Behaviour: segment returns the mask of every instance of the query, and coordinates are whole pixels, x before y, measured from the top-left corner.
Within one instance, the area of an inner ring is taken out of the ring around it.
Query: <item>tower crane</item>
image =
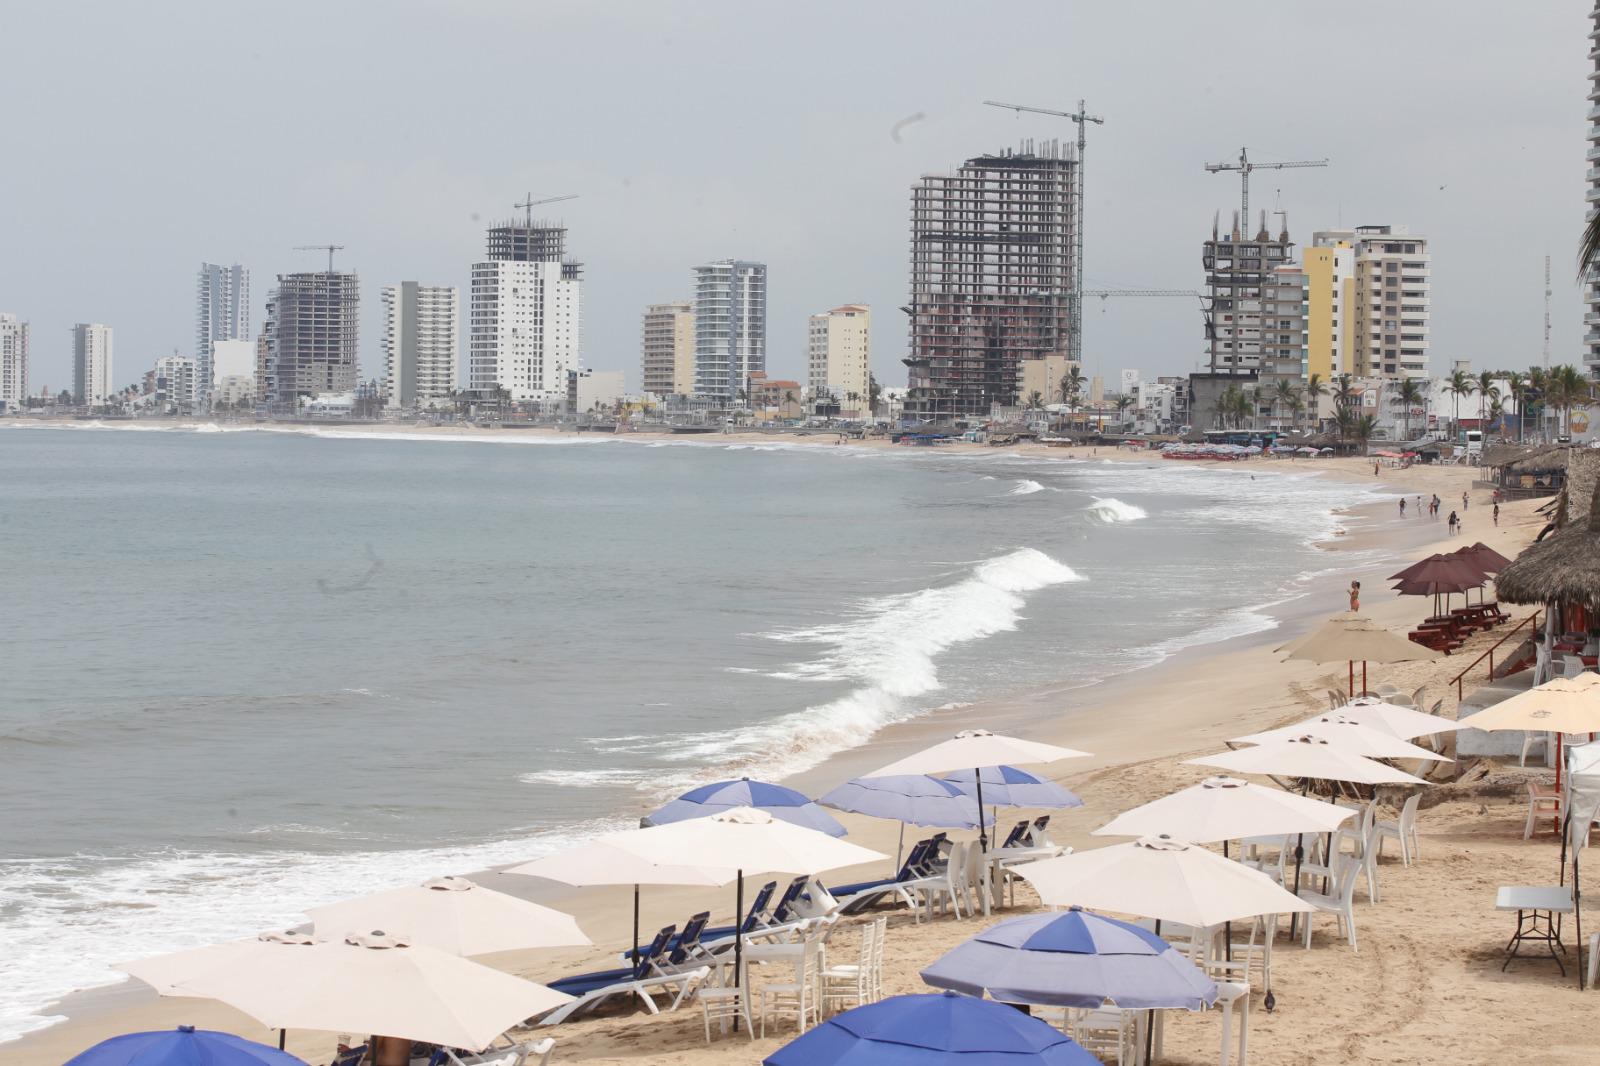
[[[1104,118],[1086,113],[1085,101],[1080,100],[1077,112],[1070,112],[985,100],[984,105],[1008,109],[1018,113],[1028,112],[1069,119],[1077,125],[1077,156],[1074,173],[1074,240],[1071,284],[1068,293],[1068,358],[1081,364],[1084,231],[1084,197],[1086,129],[1088,123],[1104,124]]]
[[[1250,173],[1256,169],[1280,169],[1322,167],[1329,166],[1329,160],[1325,159],[1312,161],[1294,161],[1274,163],[1255,163],[1248,159],[1247,148],[1241,147],[1238,163],[1205,164],[1205,169],[1209,174],[1227,171],[1238,171],[1241,175],[1241,192],[1240,233],[1244,236],[1248,227],[1248,190]]]
[[[328,273],[333,273],[333,255],[335,251],[344,250],[345,246],[330,244],[325,245],[295,246],[295,250],[326,250],[328,254]]]
[[[535,200],[530,191],[525,201],[513,205],[514,208],[521,208],[526,210],[526,226],[531,229],[531,209],[535,206],[578,198],[578,194],[574,194],[551,197]]]

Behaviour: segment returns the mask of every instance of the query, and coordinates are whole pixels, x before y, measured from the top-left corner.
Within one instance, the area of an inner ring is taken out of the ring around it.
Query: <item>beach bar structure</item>
[[[1569,458],[1575,451],[1567,444],[1529,447],[1506,446],[1487,449],[1482,464],[1490,470],[1490,482],[1508,498],[1526,498],[1558,494],[1566,484]],[[1579,451],[1579,462],[1584,462],[1585,454]]]
[[[1017,406],[1023,360],[1067,352],[1075,270],[1074,147],[1051,139],[1036,145],[1026,140],[1018,151],[969,158],[954,174],[924,176],[912,189],[910,327],[906,415],[941,421],[987,416],[994,405]]]

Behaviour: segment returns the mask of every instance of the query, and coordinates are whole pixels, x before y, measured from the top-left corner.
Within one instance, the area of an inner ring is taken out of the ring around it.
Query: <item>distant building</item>
[[[729,404],[747,390],[749,377],[766,372],[766,344],[767,272],[766,264],[737,260],[723,260],[696,267],[695,320],[695,394]]]
[[[278,274],[278,286],[270,295],[267,306],[267,362],[265,390],[269,402],[290,410],[298,408],[300,398],[353,391],[358,380],[359,283],[354,272],[326,272]]]
[[[687,301],[649,305],[644,315],[642,330],[642,390],[660,397],[692,394],[694,390],[695,348],[695,316],[693,306]]]
[[[111,327],[100,324],[80,324],[73,326],[74,401],[81,406],[103,406],[113,393],[111,382],[113,363],[113,339]]]
[[[1324,385],[1343,373],[1356,373],[1347,339],[1356,298],[1355,289],[1355,250],[1348,241],[1326,233],[1314,233],[1312,246],[1304,249],[1301,268],[1306,278],[1306,379],[1316,376]]]
[[[1046,354],[1021,360],[1018,398],[1023,404],[1027,403],[1035,392],[1039,393],[1042,403],[1048,405],[1068,403],[1068,398],[1062,389],[1074,365],[1063,352]],[[1081,405],[1090,399],[1080,387],[1078,399]]]
[[[1337,373],[1392,378],[1423,378],[1428,376],[1431,258],[1426,237],[1410,234],[1405,226],[1371,225],[1348,230],[1317,231],[1313,236],[1313,246],[1352,249],[1353,300],[1344,300],[1343,350]]]
[[[471,277],[468,388],[486,394],[503,387],[513,402],[562,403],[567,397],[569,371],[581,369],[581,265],[565,256],[566,227],[528,220],[524,223],[509,222],[489,229],[487,259],[473,265]]]
[[[166,413],[188,414],[196,410],[201,392],[197,361],[192,358],[174,355],[157,359],[153,374],[153,389],[156,406]]]
[[[243,400],[245,406],[253,405],[256,397],[257,342],[248,340],[218,340],[212,342],[211,381],[208,407],[217,408],[225,407],[238,408]]]
[[[384,310],[385,395],[387,408],[407,410],[438,405],[448,401],[456,385],[459,292],[455,287],[425,286],[413,280],[384,287],[381,294]]]
[[[247,341],[250,336],[250,296],[248,271],[240,265],[225,266],[202,262],[197,275],[196,338],[193,356],[196,363],[201,393],[199,401],[202,405],[208,397],[217,374],[214,367],[213,344],[219,341]]]
[[[1267,232],[1264,214],[1261,227],[1252,238],[1241,230],[1249,221],[1239,219],[1236,212],[1232,231],[1220,235],[1214,225],[1211,239],[1203,243],[1202,257],[1211,312],[1207,327],[1209,372],[1213,375],[1258,375],[1264,367],[1263,334],[1264,302],[1269,281],[1277,267],[1291,263],[1293,245],[1285,228],[1276,239]]]
[[[29,350],[29,325],[10,313],[0,313],[0,410],[11,411],[25,407],[28,390]]]
[[[860,418],[866,414],[870,401],[870,349],[871,311],[867,305],[849,304],[810,316],[808,336],[808,383],[814,396],[824,391],[840,404],[840,411],[845,417]]]
[[[993,406],[1016,406],[1024,360],[1069,351],[1069,302],[1074,276],[1074,175],[1077,164],[1071,149],[1050,141],[1036,151],[1030,142],[1021,151],[970,158],[953,174],[924,176],[912,189],[911,276],[907,416],[938,420],[987,415]]]
[[[1132,398],[1138,395],[1141,382],[1141,371],[1136,368],[1122,368],[1119,373],[1119,394]]]
[[[802,399],[804,391],[800,381],[768,378],[764,372],[755,371],[749,374],[747,381],[749,403],[752,409],[759,412],[772,408],[779,417],[798,417],[803,411]]]
[[[625,396],[624,375],[622,371],[606,371],[583,370],[568,371],[567,400],[569,413],[581,415],[594,411],[610,413]]]
[[[1262,291],[1260,384],[1261,390],[1257,398],[1258,414],[1272,420],[1273,428],[1287,428],[1292,424],[1293,412],[1281,397],[1279,381],[1299,391],[1306,380],[1308,360],[1307,321],[1308,277],[1299,264],[1278,265],[1268,276]]]

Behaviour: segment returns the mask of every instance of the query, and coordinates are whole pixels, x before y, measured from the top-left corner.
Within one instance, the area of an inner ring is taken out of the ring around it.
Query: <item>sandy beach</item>
[[[1574,980],[1561,980],[1552,963],[1524,962],[1501,974],[1501,950],[1511,931],[1507,916],[1492,909],[1496,885],[1551,883],[1556,873],[1556,843],[1548,836],[1522,841],[1522,776],[1514,768],[1428,790],[1420,824],[1422,862],[1406,869],[1391,855],[1381,867],[1381,904],[1357,894],[1358,954],[1319,922],[1313,951],[1281,941],[1273,964],[1277,1012],[1252,1012],[1251,1051],[1256,1062],[1490,1063],[1539,1048],[1532,1062],[1590,1061],[1593,1047],[1569,1023],[1580,1003]],[[1054,818],[1054,840],[1081,848],[1100,844],[1088,834],[1115,814],[1208,776],[1182,760],[1219,749],[1226,739],[1326,710],[1325,690],[1344,681],[1344,669],[1284,662],[1271,649],[1345,607],[1345,586],[1352,577],[1363,583],[1362,612],[1397,630],[1428,613],[1421,600],[1396,596],[1382,579],[1410,559],[1480,540],[1511,557],[1543,526],[1534,501],[1503,506],[1498,526],[1491,525],[1489,492],[1471,487],[1476,472],[1466,467],[1382,468],[1377,484],[1412,497],[1437,492],[1449,512],[1470,491],[1463,536],[1447,537],[1443,518],[1399,517],[1391,500],[1348,515],[1346,532],[1324,545],[1331,555],[1360,552],[1358,568],[1314,583],[1303,597],[1271,609],[1279,628],[1181,652],[1155,666],[1085,688],[1043,687],[1013,699],[940,712],[884,730],[865,747],[839,754],[790,782],[811,795],[964,726],[982,725],[1092,751],[1094,758],[1051,767],[1051,774],[1083,797],[1086,806]],[[554,1029],[559,1063],[757,1063],[793,1033],[750,1042],[741,1036],[704,1045],[698,1008],[659,1018],[622,1010]],[[126,985],[77,996],[65,1006],[70,1020],[0,1048],[0,1062],[26,1064],[58,1063],[102,1038],[122,1032],[190,1023],[272,1041],[262,1026],[212,1002],[159,999]],[[537,980],[607,963],[628,932],[624,893],[557,890],[539,895],[576,914],[598,947],[592,951],[497,957],[485,960]],[[925,991],[916,972],[983,926],[983,918],[915,925],[902,911],[890,917],[888,992]],[[1447,683],[1504,629],[1479,635],[1454,655],[1436,661],[1372,668],[1369,681],[1426,688],[1454,716],[1455,688]],[[1219,1022],[1215,1013],[1170,1018],[1165,1062],[1214,1062]],[[1256,460],[1227,465],[1236,476],[1268,477],[1289,470],[1373,483],[1371,460]],[[733,910],[728,893],[646,891],[643,923],[666,924],[709,904],[717,921]],[[846,815],[853,841],[893,853],[896,826]],[[1022,445],[1054,456],[1158,463],[1154,453]],[[331,1035],[291,1032],[288,1049],[314,1063],[329,1061]],[[371,433],[502,434],[521,431],[375,427]],[[715,437],[715,441],[774,442],[765,433]],[[834,447],[828,437],[792,442]],[[418,880],[455,870],[417,870]],[[844,447],[894,447],[885,440]],[[853,933],[835,938],[849,952]],[[1016,914],[1032,906],[1019,895]]]

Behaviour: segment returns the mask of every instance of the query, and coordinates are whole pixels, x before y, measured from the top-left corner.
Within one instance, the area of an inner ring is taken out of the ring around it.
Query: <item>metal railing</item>
[[[1489,666],[1489,679],[1493,681],[1494,661],[1494,654],[1497,649],[1525,626],[1532,624],[1536,628],[1541,612],[1536,610],[1533,614],[1517,623],[1500,638],[1447,684],[1456,684],[1459,703],[1463,696],[1462,682],[1466,674],[1487,658]]]

